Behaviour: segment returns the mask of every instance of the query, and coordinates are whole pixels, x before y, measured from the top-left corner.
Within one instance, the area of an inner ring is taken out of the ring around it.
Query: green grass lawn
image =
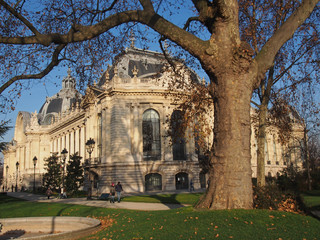
[[[319,239],[320,233],[320,222],[312,217],[283,212],[264,210],[231,210],[209,211],[197,211],[190,207],[178,209],[162,211],[138,211],[119,209],[112,209],[75,205],[55,203],[34,203],[8,197],[4,195],[0,195],[0,218],[17,217],[44,216],[73,216],[94,217],[100,219],[104,226],[111,225],[84,239],[217,239],[306,239]]]

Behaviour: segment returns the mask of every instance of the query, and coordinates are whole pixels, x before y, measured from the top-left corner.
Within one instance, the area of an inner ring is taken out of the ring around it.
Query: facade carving
[[[82,158],[82,162],[86,169],[87,180],[84,185],[84,190],[92,187],[95,194],[108,192],[111,182],[122,181],[125,192],[166,191],[181,189],[188,189],[192,178],[195,189],[206,188],[206,176],[200,166],[194,140],[175,146],[171,145],[167,132],[169,128],[168,117],[172,115],[177,105],[173,101],[168,93],[168,82],[175,77],[170,71],[162,54],[155,52],[141,50],[132,46],[116,58],[113,64],[93,86],[89,86],[84,96],[78,93],[76,89],[76,81],[68,70],[68,76],[63,79],[61,91],[52,97],[48,97],[38,113],[19,112],[16,120],[14,141],[4,153],[4,175],[3,188],[9,189],[17,184],[18,189],[25,188],[32,188],[34,180],[37,187],[42,186],[42,176],[45,172],[44,165],[44,160],[54,153],[60,154],[65,147],[69,155],[66,162],[71,154],[78,153]],[[271,131],[267,138],[266,147],[267,158],[266,167],[266,175],[274,176],[291,162],[287,159],[300,159],[300,157],[291,155],[284,158],[286,150],[281,146],[277,138],[276,131]],[[256,177],[256,144],[254,132],[252,130],[252,176]],[[181,65],[179,69],[187,72],[184,75],[185,81],[198,81],[199,84],[203,84],[193,72],[187,70]],[[90,138],[95,139],[94,151],[90,154],[86,151],[86,141]],[[38,159],[37,164],[33,164],[34,156]]]

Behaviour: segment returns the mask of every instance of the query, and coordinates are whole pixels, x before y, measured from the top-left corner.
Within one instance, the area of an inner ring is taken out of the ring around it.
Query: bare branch
[[[98,10],[98,8],[97,6],[97,10],[93,11],[88,9],[87,11],[92,14],[102,14],[112,10],[117,2],[118,2],[118,0],[114,0],[108,8],[102,10]]]
[[[173,61],[172,62],[172,57],[171,59],[169,55],[168,57],[167,50],[163,48],[162,41],[163,41],[167,40],[162,36],[159,40],[159,44],[163,54],[164,54],[165,59],[166,59],[173,69],[174,72],[176,72],[176,67]]]
[[[0,5],[1,5],[13,15],[29,28],[36,36],[40,34],[36,28],[25,18],[13,8],[5,2],[2,0],[0,0]]]
[[[284,43],[292,37],[297,28],[303,24],[306,18],[308,18],[312,11],[319,1],[320,0],[304,0],[300,6],[296,10],[278,30],[274,34],[266,43],[258,54],[255,59],[258,65],[258,75],[263,75],[272,65],[275,57],[277,53]]]
[[[318,43],[316,44],[312,45],[314,46],[309,47],[297,58],[284,70],[280,73],[274,81],[274,84],[278,82],[294,65],[301,59],[302,59],[303,56],[310,51],[315,47],[319,45]]]
[[[60,53],[64,48],[66,45],[62,44],[64,45],[59,45],[55,50],[52,56],[52,59],[49,65],[42,71],[36,74],[24,74],[13,77],[0,87],[0,94],[6,89],[14,83],[14,82],[25,79],[40,79],[48,74],[54,67],[58,65],[61,60],[58,59]]]
[[[190,17],[187,21],[183,29],[186,30],[190,25],[192,21],[200,21],[199,17]]]
[[[252,100],[251,99],[251,104],[255,105],[257,108],[260,108],[260,105],[254,101]]]

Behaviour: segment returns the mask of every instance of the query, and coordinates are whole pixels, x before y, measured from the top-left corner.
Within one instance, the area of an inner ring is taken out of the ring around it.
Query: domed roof
[[[139,49],[132,46],[124,51],[122,53],[115,57],[114,62],[110,68],[105,72],[98,82],[98,86],[102,86],[105,82],[106,78],[105,75],[109,73],[109,79],[112,79],[116,71],[120,78],[132,78],[135,72],[137,73],[136,77],[140,78],[151,78],[159,76],[162,70],[166,63],[166,60],[163,54],[161,53],[140,49]]]
[[[50,124],[54,121],[54,117],[59,115],[57,114],[62,113],[70,109],[76,102],[80,102],[82,95],[75,89],[76,83],[75,79],[71,76],[71,71],[69,68],[68,72],[68,76],[65,77],[62,81],[62,88],[58,93],[51,97],[47,97],[45,102],[42,106],[39,112],[39,123],[42,125],[46,125]]]
[[[135,47],[132,45],[114,58],[112,66],[107,69],[103,74],[99,80],[97,85],[100,87],[104,85],[106,81],[111,80],[114,76],[116,74],[123,79],[136,77],[140,79],[151,78],[159,78],[168,67],[168,61],[163,53],[147,50],[140,49]],[[192,70],[188,68],[190,72],[193,81],[198,82],[198,77]],[[173,57],[172,61],[177,63],[178,62],[184,64],[182,60],[174,58]]]

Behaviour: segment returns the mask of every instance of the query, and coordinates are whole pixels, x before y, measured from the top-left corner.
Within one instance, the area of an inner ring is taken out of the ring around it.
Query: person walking
[[[51,188],[49,187],[46,192],[47,197],[49,200],[52,193]]]
[[[118,203],[120,203],[121,197],[121,193],[123,190],[122,186],[120,182],[119,181],[115,187],[115,189],[117,193],[117,197]]]
[[[115,187],[114,183],[112,183],[110,189],[110,203],[114,203],[115,201],[115,194],[116,190],[115,192]]]
[[[194,186],[192,178],[190,181],[190,192],[194,191]]]

